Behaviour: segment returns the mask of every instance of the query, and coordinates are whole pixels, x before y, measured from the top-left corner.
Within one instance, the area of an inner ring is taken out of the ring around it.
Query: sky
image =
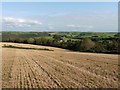
[[[118,3],[116,2],[3,2],[2,5],[2,30],[5,31],[35,31],[39,32],[48,31],[65,31],[90,32],[117,32],[118,30]]]

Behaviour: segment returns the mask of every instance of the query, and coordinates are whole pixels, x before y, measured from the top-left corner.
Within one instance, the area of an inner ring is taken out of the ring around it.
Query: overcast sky
[[[38,2],[6,2],[2,3],[3,14],[2,17],[2,27],[3,31],[41,31],[75,31],[84,32],[88,31],[95,32],[117,32],[118,30],[118,3],[116,2],[44,2],[46,3]]]

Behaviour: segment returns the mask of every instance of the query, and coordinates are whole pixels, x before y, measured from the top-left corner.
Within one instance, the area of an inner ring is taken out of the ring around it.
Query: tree
[[[94,42],[89,38],[84,38],[82,42],[81,41],[80,50],[84,51],[88,51],[92,48],[94,48],[95,44],[95,42]]]
[[[115,37],[120,37],[120,33],[118,33],[113,36]]]
[[[35,38],[35,44],[40,45],[47,45],[48,39],[47,39],[43,37],[39,38]]]
[[[36,41],[32,38],[28,38],[30,39],[27,39],[27,43],[32,44]]]
[[[99,53],[103,52],[103,53],[107,52],[107,49],[105,49],[104,45],[103,45],[100,43],[96,43],[94,48],[94,52],[99,52]]]
[[[57,43],[58,41],[62,40],[61,36],[59,35],[54,35],[53,38]]]
[[[12,42],[21,43],[22,43],[24,39],[22,38],[15,38],[13,39],[14,41]]]

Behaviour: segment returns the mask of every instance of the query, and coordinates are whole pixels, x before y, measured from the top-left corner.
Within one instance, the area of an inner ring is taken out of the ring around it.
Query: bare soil
[[[8,45],[21,46],[25,47],[46,48],[54,50],[55,51],[50,51],[28,50],[22,49],[6,48],[2,48],[2,81],[3,79],[2,86],[4,88],[117,88],[118,86],[118,66],[119,68],[118,61],[118,55],[108,54],[87,53],[78,52],[74,52],[67,50],[58,48],[43,46],[26,44],[10,43],[1,43],[1,45],[7,44]]]

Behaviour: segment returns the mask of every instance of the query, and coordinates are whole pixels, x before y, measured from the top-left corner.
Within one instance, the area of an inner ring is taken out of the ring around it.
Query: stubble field
[[[113,88],[117,88],[118,86],[118,69],[119,65],[118,64],[118,55],[106,54],[85,53],[78,52],[74,52],[62,49],[51,47],[33,45],[27,44],[7,43],[2,43],[1,45],[7,44],[16,46],[31,47],[41,48],[45,47],[54,50],[54,51],[34,50],[19,49],[9,48],[2,48],[2,80],[3,80],[2,84],[2,88],[64,88]]]

